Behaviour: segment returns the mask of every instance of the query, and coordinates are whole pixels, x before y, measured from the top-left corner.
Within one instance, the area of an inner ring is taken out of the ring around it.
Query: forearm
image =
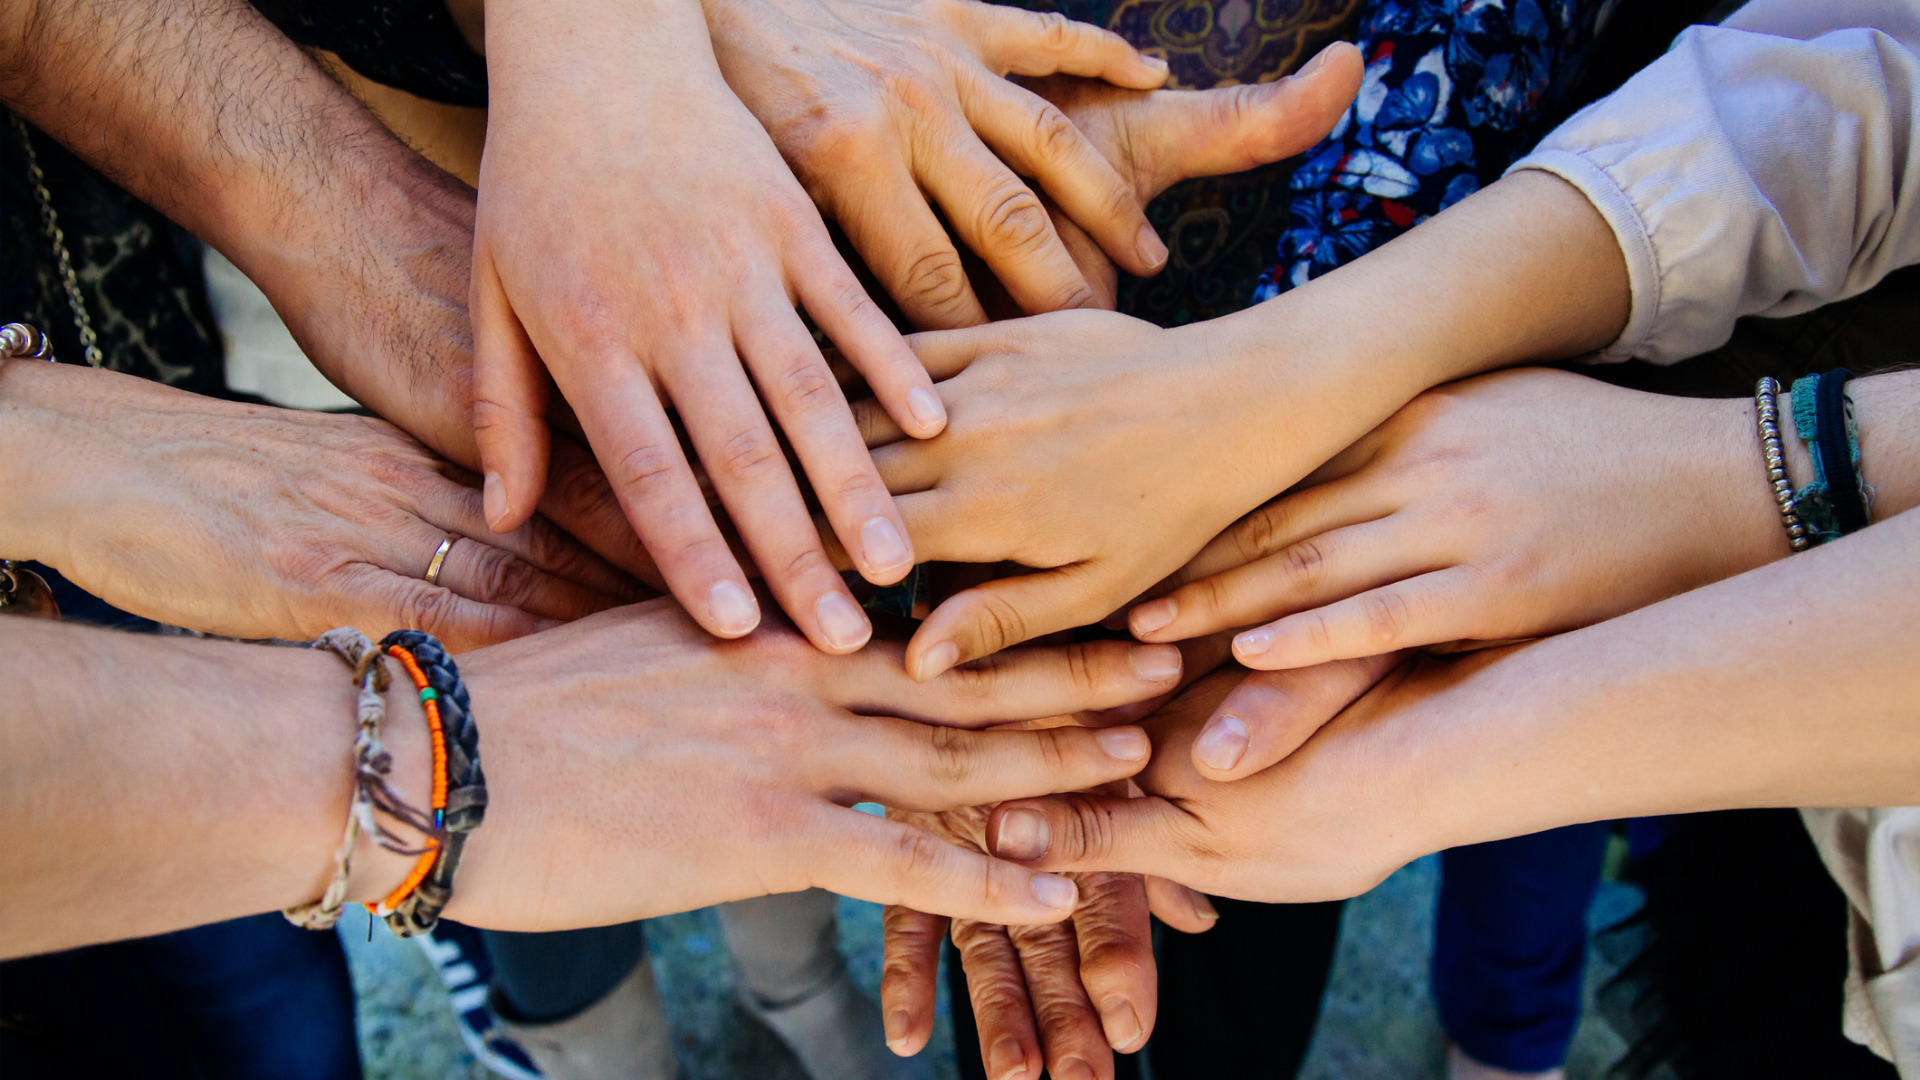
[[[1270,495],[1294,484],[1302,444],[1323,445],[1316,465],[1376,426],[1425,389],[1472,374],[1527,362],[1564,359],[1600,348],[1617,336],[1628,315],[1628,285],[1620,249],[1604,220],[1575,187],[1543,173],[1522,173],[1496,183],[1366,256],[1252,309],[1208,324],[1218,347],[1231,354],[1265,418],[1263,431],[1271,456]]]
[[[1439,691],[1407,751],[1425,762],[1415,804],[1430,807],[1429,849],[1516,835],[1578,821],[1742,807],[1911,805],[1920,799],[1920,666],[1912,663],[1920,644],[1920,514],[1910,512],[1837,542],[1602,624],[1521,649]]]
[[[268,294],[316,365],[346,391],[467,464],[476,462],[465,426],[467,373],[447,359],[464,357],[469,347],[464,307],[472,231],[472,193],[403,145],[299,49],[241,0],[41,0],[0,6],[0,99],[132,192],[225,254]],[[420,368],[420,378],[395,379],[389,354],[402,354]]]
[[[158,932],[300,904],[322,894],[343,829],[352,788],[353,688],[339,659],[319,652],[112,633],[18,618],[0,620],[0,676],[9,705],[0,712],[0,827],[10,839],[0,847],[0,956],[12,956]],[[396,784],[418,798],[428,777],[426,728],[404,680],[395,681],[385,735],[395,758]],[[363,842],[355,858],[351,898],[375,900],[403,878],[411,861]]]

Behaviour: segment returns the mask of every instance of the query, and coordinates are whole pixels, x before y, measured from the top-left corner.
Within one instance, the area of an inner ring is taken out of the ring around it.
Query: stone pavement
[[[1430,858],[1414,863],[1348,906],[1318,1033],[1301,1080],[1441,1080],[1441,1035],[1425,977],[1438,860]],[[704,910],[650,922],[649,945],[690,1080],[806,1080],[778,1040],[733,1005],[731,973],[715,916]],[[381,925],[367,942],[365,926],[349,920],[341,924],[359,997],[360,1036],[368,1080],[487,1080],[488,1075],[462,1048],[438,981],[415,946],[392,938]],[[843,944],[857,981],[877,996],[880,944],[879,912],[874,905],[842,899],[839,910]],[[1623,1048],[1605,1025],[1591,1020],[1581,1026],[1568,1067],[1569,1080],[1599,1080]],[[1637,902],[1632,888],[1607,883],[1591,919],[1596,928],[1623,918]],[[939,1080],[955,1077],[944,993],[934,1049]],[[1588,996],[1612,972],[1595,956],[1588,972]]]

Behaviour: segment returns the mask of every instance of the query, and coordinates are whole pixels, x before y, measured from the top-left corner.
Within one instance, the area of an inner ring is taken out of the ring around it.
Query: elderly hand
[[[837,252],[814,206],[761,127],[722,80],[694,0],[495,0],[486,14],[492,102],[481,175],[472,302],[476,341],[475,431],[485,468],[488,522],[505,530],[527,519],[546,483],[548,376],[565,396],[664,580],[700,624],[723,638],[747,634],[761,617],[758,602],[703,498],[668,414],[671,405],[772,595],[814,644],[833,653],[858,649],[872,628],[822,550],[763,400],[818,495],[826,517],[865,578],[884,585],[901,579],[914,563],[912,547],[829,369],[794,306],[797,298],[906,431],[921,438],[941,431],[946,416],[926,374]]]
[[[884,912],[885,954],[881,1005],[890,1047],[903,1057],[918,1053],[932,1033],[940,940],[950,930],[966,971],[981,1057],[992,1080],[1040,1077],[1042,1068],[1055,1078],[1112,1078],[1112,1051],[1133,1052],[1141,1047],[1152,1030],[1158,1003],[1148,910],[1187,933],[1208,930],[1217,916],[1204,896],[1163,879],[1097,872],[1073,875],[1081,900],[1069,920],[1049,925],[1006,926],[930,915],[905,906],[891,906]],[[990,808],[982,805],[935,814],[890,811],[888,815],[970,850],[982,850]]]
[[[1140,640],[1166,641],[1267,621],[1235,638],[1235,657],[1251,668],[1290,668],[1440,643],[1527,638],[1597,622],[1788,554],[1770,489],[1758,482],[1752,401],[1686,399],[1619,389],[1575,374],[1524,369],[1456,383],[1427,392],[1309,479],[1311,484],[1262,506],[1216,540],[1173,578],[1177,590],[1132,608],[1128,624]]]
[[[840,227],[912,324],[931,330],[976,325],[987,318],[934,206],[1027,314],[1089,305],[1096,297],[1056,234],[1040,199],[1021,178],[1029,177],[1114,260],[1133,274],[1153,274],[1164,264],[1167,250],[1145,217],[1140,196],[1061,109],[1003,76],[1068,74],[1099,79],[1135,90],[1151,90],[1166,79],[1166,63],[1140,54],[1117,35],[1088,24],[975,0],[706,0],[716,58],[729,84],[765,127],[815,201]]]
[[[1131,186],[1138,202],[1144,205],[1178,182],[1199,177],[1233,174],[1279,161],[1311,148],[1340,120],[1358,89],[1363,67],[1358,49],[1347,42],[1331,43],[1293,75],[1270,82],[1203,90],[1136,91],[1089,79],[1059,76],[1021,81],[1058,108]],[[1096,294],[1097,306],[1114,307],[1120,268],[1139,273],[1114,259],[1057,205],[1049,205],[1057,231]]]
[[[38,559],[119,608],[164,622],[233,637],[305,639],[343,623],[380,633],[403,626],[425,629],[464,650],[601,610],[640,595],[639,586],[541,518],[500,536],[486,529],[477,489],[412,439],[380,420],[249,406],[201,398],[124,375],[71,366],[15,361],[0,365],[0,409],[14,471],[0,516],[0,545],[9,557]],[[460,535],[444,555],[436,586],[422,577],[449,533]]]
[[[774,619],[740,641],[718,641],[702,633],[676,604],[664,599],[622,609],[474,654],[461,663],[483,731],[490,798],[486,826],[473,835],[450,917],[494,928],[528,930],[626,921],[771,892],[821,887],[849,896],[996,923],[1050,923],[1069,916],[1079,900],[1073,883],[986,858],[913,828],[850,809],[863,799],[925,812],[1112,782],[1140,769],[1148,743],[1138,728],[971,732],[933,724],[982,725],[1100,708],[1157,694],[1178,677],[1141,678],[1128,661],[1143,647],[1113,642],[1011,653],[1001,662],[918,685],[901,671],[899,645],[881,641],[853,656],[825,656]]]

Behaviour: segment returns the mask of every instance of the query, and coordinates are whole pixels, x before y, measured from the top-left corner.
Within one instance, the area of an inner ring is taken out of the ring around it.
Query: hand
[[[472,648],[598,611],[638,595],[640,587],[541,518],[500,536],[485,528],[478,491],[458,471],[382,420],[248,406],[205,399],[117,373],[13,361],[0,367],[16,479],[8,484],[0,551],[46,562],[92,593],[123,609],[167,623],[227,636],[305,640],[333,626],[353,624],[379,634],[402,626],[427,629],[456,649]],[[449,532],[460,536],[447,552],[435,587],[422,579],[431,559]]]
[[[1209,930],[1217,914],[1205,897],[1163,879],[1097,872],[1073,876],[1082,898],[1069,920],[1046,926],[1006,926],[934,916],[899,905],[884,911],[885,953],[881,1003],[890,1047],[903,1057],[918,1053],[932,1033],[940,940],[950,929],[967,974],[982,1059],[992,1080],[1038,1077],[1043,1069],[1061,1079],[1113,1077],[1112,1050],[1135,1052],[1150,1035],[1158,1004],[1148,909],[1187,933]],[[890,811],[888,815],[970,850],[982,850],[990,806],[927,814]]]
[[[897,499],[923,559],[983,563],[1011,560],[1039,571],[987,582],[944,600],[921,625],[907,651],[909,670],[922,679],[1021,641],[1100,620],[1181,564],[1234,519],[1272,494],[1256,459],[1270,454],[1260,394],[1246,390],[1269,379],[1235,350],[1216,349],[1211,323],[1169,330],[1111,312],[1080,310],[915,337],[915,347],[951,405],[953,425],[940,439],[909,444],[872,408],[861,409],[878,469]]]
[[[748,638],[726,643],[702,634],[679,606],[662,598],[474,654],[461,662],[481,726],[490,797],[486,826],[474,834],[450,917],[494,928],[528,930],[613,923],[774,892],[823,887],[848,896],[999,923],[1051,923],[1067,916],[1078,902],[1074,885],[961,850],[918,830],[848,809],[862,799],[921,812],[1109,782],[1139,770],[1148,749],[1139,728],[971,732],[928,724],[982,725],[1108,706],[1153,695],[1177,678],[1140,679],[1128,661],[1138,647],[1112,642],[1010,653],[1003,663],[916,685],[901,669],[898,645],[882,641],[845,658],[821,654],[791,630],[770,620]]]
[[[906,4],[858,0],[708,0],[705,6],[715,54],[728,83],[761,122],[823,213],[836,221],[911,323],[929,329],[970,326],[987,318],[930,199],[1026,313],[1089,305],[1096,297],[1060,241],[1040,200],[1020,177],[1029,177],[1110,256],[1132,274],[1153,274],[1166,262],[1166,248],[1145,217],[1138,193],[1061,110],[1003,76],[1067,74],[1100,79],[1140,92],[1163,84],[1167,64],[1142,55],[1117,35],[1086,23],[973,0],[914,0]]]
[[[899,580],[915,562],[903,525],[863,448],[843,396],[793,304],[797,297],[906,431],[921,438],[941,431],[946,416],[927,376],[838,255],[814,207],[761,128],[720,78],[697,7],[688,0],[497,3],[487,22],[493,100],[482,164],[473,281],[476,346],[475,430],[486,472],[488,522],[509,529],[532,513],[546,477],[547,374],[571,404],[623,507],[667,583],[701,625],[723,638],[744,635],[759,622],[759,605],[704,501],[665,409],[671,403],[772,594],[814,644],[833,653],[858,649],[872,627],[821,550],[799,490],[754,390],[764,398],[810,480],[829,522],[865,577],[881,585]]]
[[[1748,569],[1789,553],[1769,488],[1755,481],[1756,459],[1751,401],[1683,399],[1619,389],[1568,372],[1525,370],[1477,378],[1428,391],[1308,480],[1312,485],[1282,496],[1237,523],[1174,576],[1177,590],[1131,609],[1128,625],[1142,641],[1166,641],[1274,620],[1237,636],[1234,656],[1250,668],[1288,668],[1454,641],[1488,642],[1537,636],[1590,624]]]
[[[1128,800],[1082,794],[1002,804],[989,824],[987,849],[1000,856],[1056,871],[1105,870],[1157,874],[1210,894],[1266,902],[1309,902],[1357,896],[1415,857],[1448,845],[1441,822],[1453,807],[1450,801],[1499,795],[1485,790],[1462,792],[1447,787],[1448,760],[1436,760],[1435,744],[1469,742],[1470,732],[1434,729],[1422,702],[1504,654],[1489,650],[1446,664],[1428,660],[1397,678],[1379,681],[1392,662],[1378,657],[1329,670],[1302,669],[1249,676],[1225,670],[1201,681],[1146,724],[1155,744],[1152,762],[1136,781],[1148,797]],[[1289,754],[1269,753],[1247,778],[1223,784],[1195,767],[1195,743],[1205,722],[1230,710],[1252,720],[1261,747],[1298,747]],[[1242,679],[1260,681],[1291,709],[1261,710],[1243,694]]]
[[[1092,80],[1060,76],[1022,81],[1034,92],[1059,108],[1132,188],[1142,206],[1182,180],[1242,172],[1299,154],[1317,144],[1343,116],[1358,90],[1364,64],[1357,47],[1335,41],[1290,76],[1270,82],[1203,90],[1165,90],[1143,93]],[[1057,232],[1096,294],[1096,306],[1112,308],[1117,300],[1118,270],[1105,250],[1056,206],[1049,205]]]

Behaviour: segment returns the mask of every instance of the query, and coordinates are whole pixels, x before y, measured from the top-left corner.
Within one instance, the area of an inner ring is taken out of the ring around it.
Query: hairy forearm
[[[459,461],[475,462],[467,427],[465,286],[471,257],[472,192],[405,146],[303,52],[242,0],[33,0],[0,5],[0,99],[114,180],[225,254],[265,291],[315,364],[346,391]],[[407,379],[395,377],[394,355],[417,368]]]
[[[1742,807],[1909,805],[1920,801],[1920,624],[1920,512],[1910,511],[1839,541],[1602,624],[1521,649],[1439,692],[1422,712],[1412,753],[1427,761],[1419,802],[1433,809],[1427,847],[1436,848],[1526,833],[1577,821]]]
[[[0,711],[0,829],[9,839],[0,849],[0,958],[170,930],[303,903],[323,892],[346,818],[351,786],[354,693],[344,664],[319,652],[123,634],[13,618],[0,620],[0,680],[7,704]],[[427,775],[425,726],[400,679],[389,698],[388,744],[395,754],[396,783],[419,795]],[[409,860],[362,843],[356,857],[352,897],[373,900],[404,878]]]

